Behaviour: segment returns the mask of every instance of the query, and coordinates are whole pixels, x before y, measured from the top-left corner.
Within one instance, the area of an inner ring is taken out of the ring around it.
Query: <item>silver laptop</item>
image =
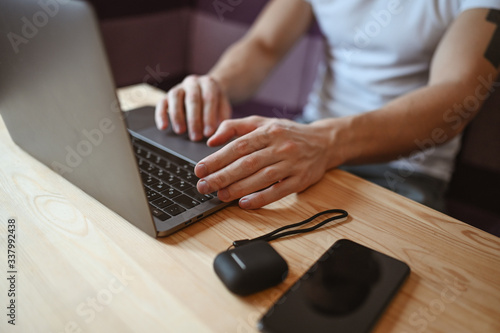
[[[226,206],[215,194],[202,195],[196,191],[197,178],[192,171],[196,162],[215,151],[202,143],[193,143],[183,136],[177,136],[170,131],[160,132],[154,127],[151,109],[139,110],[129,115],[121,111],[95,16],[91,8],[85,2],[65,0],[0,0],[0,112],[13,141],[24,150],[151,236],[166,236]]]

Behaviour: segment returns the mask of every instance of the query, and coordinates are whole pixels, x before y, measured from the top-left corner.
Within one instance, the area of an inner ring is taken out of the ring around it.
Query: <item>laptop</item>
[[[122,112],[116,96],[114,84],[95,16],[91,7],[86,2],[63,0],[1,0],[0,5],[0,112],[11,137],[18,146],[146,233],[154,237],[166,236],[228,205],[217,199],[216,194],[202,195],[196,190],[197,179],[193,172],[196,162],[216,151],[201,142],[190,142],[186,136],[177,136],[171,131],[159,131],[154,127],[152,109],[139,110],[131,114]]]

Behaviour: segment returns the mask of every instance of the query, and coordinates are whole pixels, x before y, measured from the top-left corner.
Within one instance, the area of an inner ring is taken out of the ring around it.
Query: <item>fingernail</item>
[[[180,126],[177,124],[172,124],[172,126],[174,130],[175,133],[179,134],[180,132]]]
[[[163,119],[162,121],[161,119],[157,121],[157,128],[160,130],[162,130],[164,126]]]
[[[189,136],[191,141],[197,141],[201,139],[200,136],[201,135],[197,135],[199,134],[192,131],[190,131]]]
[[[208,183],[204,180],[200,180],[198,183],[197,187],[198,191],[202,194],[209,194],[209,188]]]
[[[244,209],[249,209],[250,207],[250,200],[246,198],[242,198],[239,202],[239,206]]]
[[[212,135],[213,131],[213,128],[210,126],[206,126],[204,129],[204,136],[207,137],[211,135]]]
[[[202,162],[200,165],[200,163],[196,165],[195,169],[195,173],[197,177],[202,178],[200,177],[205,177],[208,175],[208,171],[206,166]]]

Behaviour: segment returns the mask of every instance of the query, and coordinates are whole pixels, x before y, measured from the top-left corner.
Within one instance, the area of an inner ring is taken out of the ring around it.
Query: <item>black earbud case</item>
[[[230,291],[239,295],[248,295],[268,288],[278,284],[285,280],[288,273],[288,266],[286,262],[272,246],[264,241],[253,241],[246,244],[221,253],[214,259],[214,269],[217,275]]]

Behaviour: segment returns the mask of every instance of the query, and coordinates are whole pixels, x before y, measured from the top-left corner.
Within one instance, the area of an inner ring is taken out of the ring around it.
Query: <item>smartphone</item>
[[[334,332],[369,332],[403,283],[409,275],[410,269],[406,263],[354,242],[346,239],[342,239],[335,242],[305,274],[277,301],[261,319],[258,324],[259,331],[270,333],[287,333],[304,332],[311,333]]]

